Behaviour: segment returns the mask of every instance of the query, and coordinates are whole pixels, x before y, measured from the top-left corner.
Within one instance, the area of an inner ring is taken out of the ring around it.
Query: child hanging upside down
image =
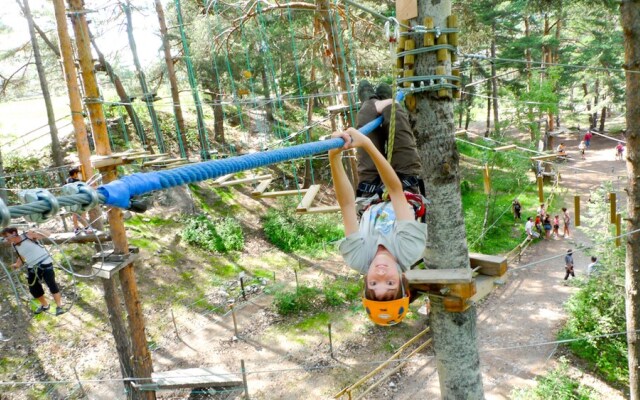
[[[388,162],[383,153],[389,134],[387,122],[367,136],[352,128],[332,134],[345,140],[343,148],[329,151],[329,157],[336,195],[342,214],[346,238],[339,244],[340,251],[348,265],[365,276],[365,294],[363,302],[369,318],[379,325],[391,325],[399,323],[407,313],[410,299],[408,283],[403,274],[422,256],[425,249],[427,236],[426,225],[417,221],[413,203],[424,214],[423,198],[417,194],[403,191],[403,183],[408,190],[418,186],[418,175],[421,169],[413,135],[407,124],[406,115],[398,105],[396,115],[406,119],[396,124],[392,163]],[[341,161],[342,149],[358,148],[359,173],[362,180],[358,192],[362,197],[356,198]],[[390,100],[366,100],[358,116],[358,125],[362,126],[380,113],[387,115],[387,109],[391,107]],[[389,201],[382,201],[377,194],[383,187],[388,193]],[[401,181],[394,169],[403,168],[407,178]],[[364,209],[359,223],[356,206]],[[399,148],[407,152],[404,157],[398,155]],[[368,118],[361,118],[365,112]]]

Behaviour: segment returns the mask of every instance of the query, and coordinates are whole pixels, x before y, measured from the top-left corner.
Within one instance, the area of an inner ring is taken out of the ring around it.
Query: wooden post
[[[329,342],[329,346],[330,354],[331,358],[334,358],[333,352],[332,341],[332,324],[330,323],[328,323],[328,328]]]
[[[543,179],[542,175],[537,177],[537,182],[538,192],[539,202],[542,203],[544,202],[543,180]]]
[[[82,74],[85,94],[96,147],[96,154],[110,156],[111,152],[104,114],[100,100],[100,94],[95,76],[85,11],[83,7],[83,0],[68,0],[70,15],[75,35],[79,62]],[[145,332],[145,326],[132,264],[130,264],[119,271],[119,277],[127,311],[133,358],[132,359],[133,375],[144,380],[140,383],[145,383],[145,378],[150,382],[153,369],[151,357],[148,349]],[[128,254],[129,250],[121,209],[112,207],[108,214],[111,235],[115,254]],[[111,182],[117,178],[116,166],[108,166],[101,170],[104,184]],[[137,397],[152,400],[156,399],[155,392],[135,390]]]
[[[621,231],[621,214],[617,214],[616,217],[616,235],[617,237],[615,241],[616,247],[620,247],[622,242],[621,239],[620,235],[622,234]]]
[[[241,370],[243,382],[243,384],[245,399],[248,400],[250,399],[248,389],[247,378],[244,360],[242,358],[241,363]]]
[[[483,171],[484,183],[484,193],[488,196],[491,192],[491,188],[490,173],[488,164],[485,164],[484,167]]]
[[[237,325],[237,321],[234,306],[232,303],[230,306],[234,328],[234,335],[237,337],[235,338],[239,337],[238,332]]]
[[[616,217],[617,212],[616,201],[616,193],[612,192],[610,193],[609,194],[610,208],[611,224],[615,224],[617,220],[617,215]]]
[[[580,226],[580,196],[575,195],[577,196],[574,196],[574,216],[575,214],[574,220],[575,227]]]

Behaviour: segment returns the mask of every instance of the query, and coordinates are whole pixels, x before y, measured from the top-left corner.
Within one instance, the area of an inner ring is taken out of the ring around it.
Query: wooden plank
[[[320,189],[320,185],[312,185],[308,190],[307,192],[297,207],[297,211],[306,211],[310,207],[314,200]]]
[[[207,368],[195,368],[183,369],[159,372],[153,372],[151,375],[151,380],[158,388],[163,389],[198,388],[221,387],[229,388],[230,387],[239,387],[243,385],[242,380],[226,370],[220,367],[211,367]]]
[[[503,256],[488,255],[477,253],[469,253],[470,265],[472,269],[479,267],[478,272],[484,275],[493,276],[500,276],[506,273],[508,265],[507,264],[507,258]]]
[[[160,159],[150,161],[146,162],[145,162],[141,165],[146,166],[157,166],[170,164],[178,162],[184,162],[189,161],[185,158],[164,158]]]
[[[468,132],[465,130],[459,130],[461,131],[456,131],[454,135],[454,136],[458,137],[456,136],[465,136]]]
[[[559,156],[556,154],[549,154],[545,155],[531,157],[532,162],[533,161],[541,161],[550,160],[554,160]]]
[[[499,152],[505,151],[512,150],[517,148],[517,145],[513,144],[509,145],[501,146],[494,148],[494,151]]]
[[[416,269],[405,272],[405,275],[410,284],[429,284],[433,283],[438,284],[446,284],[467,283],[473,281],[471,268],[458,268],[456,269],[428,269],[424,270],[420,269]]]
[[[99,242],[103,243],[112,241],[110,235],[106,232],[100,232],[94,233],[85,233],[77,235],[71,232],[55,233],[49,235],[49,237],[41,239],[42,244],[62,244],[75,243],[79,244],[88,243],[95,243]],[[0,242],[0,247],[8,247],[9,243],[5,241]]]
[[[124,164],[124,161],[122,157],[102,156],[92,156],[90,160],[93,167],[97,169],[106,167],[111,166],[115,166]]]
[[[118,272],[135,261],[138,257],[138,253],[129,253],[125,261],[99,261],[92,265],[92,273],[96,276],[105,279],[110,279],[114,276],[118,274]]]
[[[326,107],[330,114],[335,115],[346,111],[349,110],[350,106],[348,105],[343,105],[339,104],[339,105],[330,106]]]
[[[327,213],[338,212],[340,211],[340,207],[336,205],[337,206],[325,206],[311,207],[305,210],[297,209],[296,210],[297,213],[307,214],[322,213]]]
[[[246,178],[230,181],[226,181],[222,183],[221,183],[217,186],[223,187],[253,182],[257,181],[261,181],[267,179],[272,179],[272,175],[259,175],[261,176],[249,177],[251,178]]]
[[[273,198],[278,197],[295,195],[302,194],[306,194],[308,190],[309,189],[301,189],[297,190],[290,190],[278,191],[266,192],[256,197],[265,198]]]
[[[213,185],[217,186],[233,177],[235,174],[231,173],[233,174],[229,174],[218,177],[217,179],[213,181]]]
[[[254,197],[260,197],[263,193],[269,186],[273,180],[274,179],[268,179],[261,182],[256,189],[253,190],[251,194]]]

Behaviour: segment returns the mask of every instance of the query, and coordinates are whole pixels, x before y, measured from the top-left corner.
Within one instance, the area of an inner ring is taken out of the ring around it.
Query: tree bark
[[[5,174],[4,169],[2,155],[1,148],[0,151],[0,199],[6,204],[4,205],[8,205],[8,198],[6,189],[6,181],[4,177]]]
[[[342,40],[335,35],[340,31],[336,25],[334,13],[331,8],[331,0],[316,0],[317,12],[321,25],[325,32],[325,50],[326,54],[331,60],[331,66],[334,73],[335,81],[336,85],[342,93],[339,97],[341,100],[341,104],[346,105],[355,103],[353,96],[349,94],[350,92],[350,80],[347,69],[347,62],[345,58],[345,50],[342,44]]]
[[[414,130],[422,163],[425,188],[433,204],[426,219],[430,228],[425,261],[428,268],[469,268],[469,261],[460,190],[459,158],[454,137],[453,103],[451,99],[434,97],[431,92],[417,93],[417,114],[410,114],[415,123]],[[445,311],[441,302],[433,301],[432,328],[442,400],[465,399],[484,399],[476,332],[476,308],[473,304],[465,312],[453,313]],[[426,16],[433,16],[435,26],[446,26],[446,18],[451,12],[451,0],[436,2],[429,0],[418,0],[418,20],[411,20],[415,24],[421,23]],[[423,53],[416,56],[415,75],[434,75],[437,63],[435,53]],[[451,64],[446,61],[446,73],[450,73]]]
[[[262,65],[264,66],[260,69],[263,88],[263,95],[265,99],[266,104],[265,109],[266,115],[266,119],[269,123],[273,123],[275,120],[273,114],[273,104],[270,95],[271,95],[270,86],[266,70],[266,66]]]
[[[526,68],[526,72],[528,80],[527,81],[527,92],[530,92],[529,81],[530,77],[531,79],[532,59],[532,55],[531,50],[528,46],[525,50]],[[525,32],[525,37],[528,39],[530,35],[530,18],[527,14],[524,18]]]
[[[492,87],[491,82],[490,80],[487,80],[487,117],[486,126],[485,137],[489,137],[490,135],[491,119],[491,112],[492,104],[491,97],[490,95],[492,91]]]
[[[499,115],[498,98],[498,84],[496,76],[496,70],[495,61],[491,62],[491,82],[493,103],[494,125],[494,135],[500,135]],[[491,55],[493,61],[496,57],[496,23],[493,21],[492,28]]]
[[[621,5],[622,24],[624,37],[626,77],[626,92],[627,154],[626,163],[628,178],[628,185],[626,189],[628,196],[628,214],[626,227],[628,232],[636,232],[625,238],[626,246],[626,277],[625,288],[628,354],[629,366],[630,400],[640,400],[640,344],[638,340],[638,331],[640,327],[640,234],[636,231],[640,229],[640,169],[640,100],[637,95],[640,91],[640,18],[640,3],[633,0],[622,0]]]
[[[28,0],[24,0],[21,5],[20,0],[16,0],[19,6],[23,9],[24,15],[28,23],[28,27],[36,66],[40,85],[46,109],[48,123],[50,131],[51,141],[51,152],[53,164],[58,168],[64,164],[63,156],[59,141],[55,115],[53,109],[50,93],[38,42],[34,26],[33,18]]]
[[[602,134],[603,132],[604,134],[605,126],[607,111],[607,107],[603,107],[601,111],[600,121],[599,130]]]
[[[101,66],[107,74],[114,87],[119,98],[129,117],[143,148],[153,153],[153,148],[147,146],[146,134],[143,126],[136,112],[131,103],[132,103],[131,97],[127,94],[126,90],[119,77],[114,71],[110,63],[106,61],[104,54],[100,51],[94,37],[89,30],[89,36],[93,47],[98,57],[98,60]]]
[[[184,151],[183,156],[189,157],[189,153],[186,138],[186,132],[179,94],[179,89],[173,59],[171,55],[171,46],[168,39],[168,33],[166,24],[164,11],[160,0],[155,0],[155,6],[158,17],[162,42],[167,70],[168,79],[170,84],[175,118]]]
[[[145,76],[140,63],[137,51],[137,47],[133,33],[131,9],[130,0],[127,0],[126,4],[120,3],[125,13],[127,22],[127,30],[129,46],[131,51],[138,78],[142,92],[142,99],[145,103],[150,117],[151,124],[155,134],[157,147],[160,153],[165,153],[167,149],[166,150],[162,132],[160,128],[158,119],[153,104],[153,96],[148,87]]]

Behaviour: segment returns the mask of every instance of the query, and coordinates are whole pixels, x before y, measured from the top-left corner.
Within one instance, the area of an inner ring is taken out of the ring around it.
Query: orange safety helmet
[[[402,298],[394,300],[382,301],[370,300],[363,296],[362,301],[367,314],[371,321],[378,325],[387,326],[395,325],[401,322],[409,311],[410,296],[405,292],[405,286],[402,281],[402,274],[400,274],[400,284],[402,287]]]

